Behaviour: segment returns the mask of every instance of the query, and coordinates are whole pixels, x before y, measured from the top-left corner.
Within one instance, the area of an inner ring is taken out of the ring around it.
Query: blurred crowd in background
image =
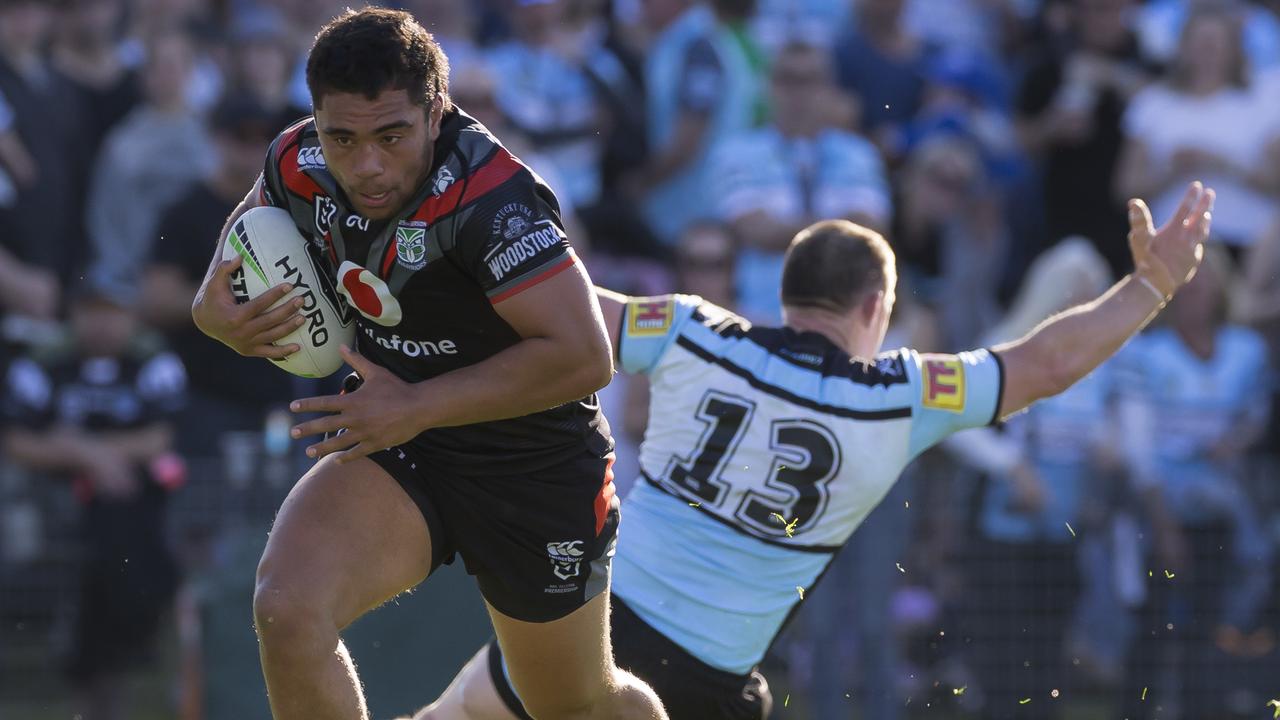
[[[963,433],[920,459],[854,537],[767,660],[779,718],[1261,718],[1280,691],[1275,550],[1280,546],[1280,419],[1275,412],[1280,340],[1280,1],[1254,0],[401,0],[439,40],[451,62],[451,96],[555,188],[570,236],[597,284],[633,294],[693,292],[762,323],[778,323],[781,256],[794,232],[819,218],[846,217],[884,232],[898,258],[900,298],[887,344],[948,353],[1017,338],[1051,313],[1092,297],[1129,269],[1124,199],[1140,195],[1162,221],[1192,178],[1217,189],[1213,239],[1204,268],[1156,324],[1078,386],[995,429]],[[0,717],[237,718],[266,716],[249,612],[253,567],[275,508],[306,463],[288,437],[287,401],[331,388],[238,356],[198,334],[188,312],[223,221],[260,173],[269,140],[311,108],[302,66],[315,31],[349,3],[330,0],[0,0],[0,423]],[[445,648],[463,658],[484,639],[483,615],[472,612],[455,638],[424,637],[381,656],[409,697],[425,703],[458,665],[437,661]],[[619,483],[627,486],[648,412],[644,382],[620,377],[602,394],[618,441]],[[353,652],[414,636],[412,613]],[[380,701],[375,688],[369,700],[382,715],[411,710],[411,700]]]

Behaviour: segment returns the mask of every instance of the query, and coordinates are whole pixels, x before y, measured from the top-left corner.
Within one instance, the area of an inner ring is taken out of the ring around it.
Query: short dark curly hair
[[[309,54],[306,69],[306,79],[314,107],[319,108],[325,94],[334,92],[360,94],[372,100],[385,90],[407,90],[413,103],[428,109],[437,93],[443,97],[445,110],[452,109],[448,94],[449,67],[447,57],[431,35],[407,12],[367,6],[359,11],[349,9],[325,25],[318,33]]]

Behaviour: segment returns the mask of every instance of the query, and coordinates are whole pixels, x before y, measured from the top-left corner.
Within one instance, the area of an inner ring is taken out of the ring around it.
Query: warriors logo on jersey
[[[396,247],[397,257],[400,264],[412,270],[419,270],[427,264],[426,236],[426,223],[419,221],[405,221],[400,223],[396,230]]]

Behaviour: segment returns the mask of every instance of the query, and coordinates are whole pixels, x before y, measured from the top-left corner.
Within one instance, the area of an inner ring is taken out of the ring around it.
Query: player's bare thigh
[[[431,559],[431,538],[420,508],[381,466],[366,458],[339,465],[331,457],[321,460],[296,484],[280,508],[258,569],[255,609],[258,615],[278,603],[286,608],[304,605],[306,610],[329,617],[339,629],[404,590],[415,586],[429,574]]]
[[[604,701],[613,678],[614,667],[608,631],[608,591],[601,593],[567,616],[551,622],[535,623],[515,620],[487,606],[506,662],[507,671],[515,690],[528,709],[541,708],[547,717],[560,717]]]

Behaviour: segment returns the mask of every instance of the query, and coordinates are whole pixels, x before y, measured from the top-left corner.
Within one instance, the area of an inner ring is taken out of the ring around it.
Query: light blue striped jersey
[[[625,310],[617,354],[623,371],[651,375],[649,426],[640,452],[641,478],[626,499],[614,569],[613,591],[653,627],[710,666],[742,675],[757,664],[806,591],[811,589],[833,555],[884,496],[911,459],[952,432],[992,422],[998,408],[1002,379],[998,357],[984,350],[956,355],[924,355],[905,349],[880,355],[873,364],[854,360],[820,334],[756,326],[698,297],[678,295],[632,300]]]

